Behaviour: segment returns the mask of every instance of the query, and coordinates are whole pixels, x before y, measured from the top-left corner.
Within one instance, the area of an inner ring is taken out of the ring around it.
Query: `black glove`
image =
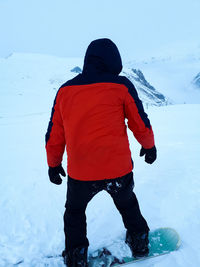
[[[62,180],[59,174],[60,174],[65,177],[66,175],[66,174],[61,164],[59,166],[55,167],[49,167],[48,173],[49,175],[50,181],[55,184],[60,185],[62,182]]]
[[[150,164],[151,164],[156,160],[157,156],[157,151],[155,146],[149,149],[146,149],[142,147],[140,151],[140,155],[141,157],[145,155],[145,162],[149,163]]]

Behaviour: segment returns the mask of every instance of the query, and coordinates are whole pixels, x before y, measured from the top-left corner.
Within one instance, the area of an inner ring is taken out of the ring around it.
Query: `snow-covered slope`
[[[14,55],[7,59],[0,59],[0,129],[1,151],[0,160],[1,164],[0,187],[0,267],[10,267],[16,265],[23,267],[63,266],[62,258],[47,258],[48,255],[59,255],[64,247],[63,221],[62,219],[66,194],[66,179],[60,187],[50,183],[48,179],[44,139],[50,115],[52,105],[58,86],[74,75],[70,70],[77,66],[81,66],[81,59],[65,59],[39,55]],[[164,226],[174,227],[180,234],[182,241],[182,245],[179,251],[141,263],[134,264],[133,266],[154,267],[166,267],[170,266],[183,267],[200,267],[199,242],[200,216],[199,212],[200,202],[200,169],[199,164],[200,142],[200,128],[198,124],[200,112],[200,104],[186,104],[184,105],[173,105],[158,107],[149,107],[147,111],[153,126],[158,152],[158,160],[152,165],[147,165],[139,155],[140,146],[135,140],[131,132],[128,133],[130,138],[130,145],[135,164],[135,191],[138,197],[142,211],[151,229]],[[87,208],[88,228],[88,235],[90,242],[90,252],[102,246],[109,246],[114,254],[121,255],[128,249],[123,242],[125,235],[125,230],[120,216],[108,194],[101,192],[90,203]],[[62,166],[66,167],[66,155]]]
[[[155,106],[159,106],[171,104],[172,102],[161,93],[157,91],[154,87],[147,82],[141,70],[132,68],[124,68],[122,72],[126,77],[132,81],[136,88],[139,96],[142,101],[146,107],[154,105]]]
[[[127,67],[142,70],[145,77],[158,91],[170,99],[175,103],[181,104],[182,103],[200,103],[200,90],[195,90],[192,82],[195,76],[199,73],[200,69],[200,58],[199,54],[200,50],[190,53],[182,54],[182,51],[177,57],[176,55],[172,56],[153,57],[149,59],[140,61],[131,61],[126,64]]]
[[[70,71],[74,66],[74,65],[81,64],[81,59],[71,58],[66,59],[50,56],[34,54],[13,54],[6,59],[2,58],[0,60],[0,93],[1,91],[0,105],[1,117],[12,115],[13,116],[21,116],[47,112],[49,111],[48,105],[52,105],[56,92],[61,85],[67,80],[70,79],[76,75]]]

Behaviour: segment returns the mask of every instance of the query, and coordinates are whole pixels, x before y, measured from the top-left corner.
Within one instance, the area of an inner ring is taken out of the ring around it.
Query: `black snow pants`
[[[85,213],[87,205],[92,198],[100,191],[105,190],[109,193],[122,217],[125,228],[131,232],[141,232],[150,230],[146,221],[142,216],[136,196],[133,191],[134,184],[133,177],[133,173],[131,172],[124,176],[114,179],[105,180],[97,181],[81,181],[73,179],[68,176],[67,199],[65,206],[64,221],[65,243],[65,248],[67,252],[77,247],[90,246],[87,238],[86,219],[86,215]]]

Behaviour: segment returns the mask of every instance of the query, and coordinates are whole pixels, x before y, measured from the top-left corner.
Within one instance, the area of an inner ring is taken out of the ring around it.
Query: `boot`
[[[132,252],[133,257],[138,258],[139,258],[143,257],[148,256],[149,250],[148,246],[149,242],[148,236],[148,232],[135,233],[129,233],[129,231],[127,231],[126,235],[126,239],[125,241],[129,246]]]
[[[77,248],[72,250],[68,252],[65,249],[62,254],[62,255],[64,259],[64,263],[65,263],[67,267],[88,267],[87,258],[87,252],[88,248],[86,247],[79,247]]]

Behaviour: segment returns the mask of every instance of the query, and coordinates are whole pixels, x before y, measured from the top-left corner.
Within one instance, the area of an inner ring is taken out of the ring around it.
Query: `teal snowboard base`
[[[180,238],[178,234],[174,229],[170,228],[159,228],[149,233],[149,255],[145,257],[141,258],[126,257],[118,258],[115,256],[113,256],[111,252],[106,248],[99,249],[97,252],[89,256],[89,267],[109,267],[113,266],[117,267],[118,266],[122,267],[123,266],[127,266],[132,263],[140,261],[159,256],[164,255],[173,251],[177,250],[180,246],[181,243]]]

